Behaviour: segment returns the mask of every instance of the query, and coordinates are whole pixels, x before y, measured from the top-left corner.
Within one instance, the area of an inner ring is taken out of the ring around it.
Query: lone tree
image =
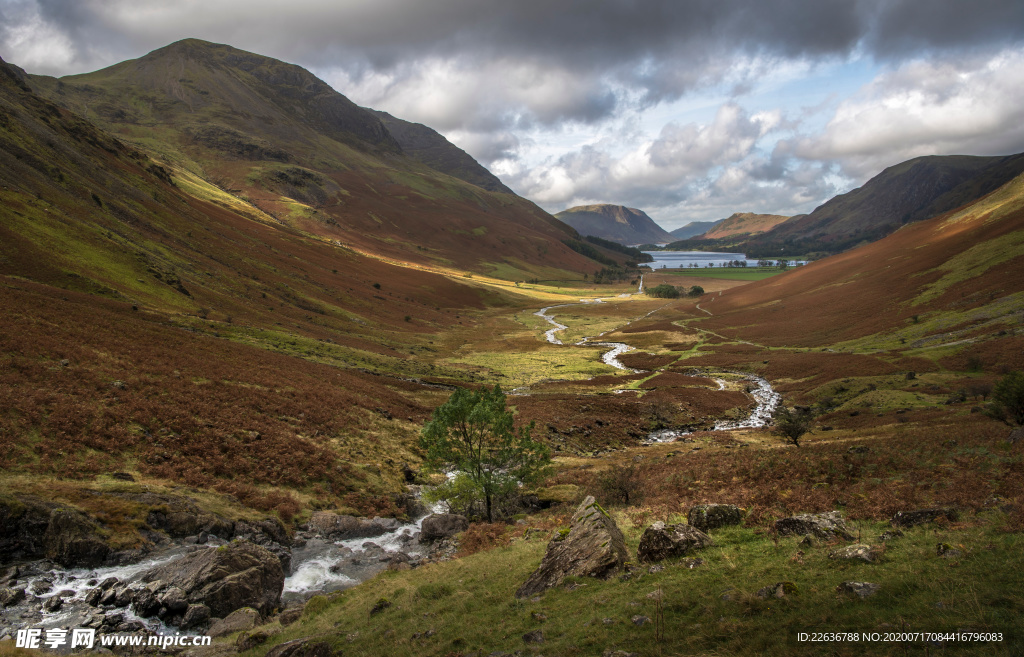
[[[421,433],[420,444],[426,452],[424,468],[437,472],[453,469],[457,474],[448,484],[459,495],[484,501],[488,523],[493,521],[493,503],[495,499],[512,493],[521,485],[535,482],[550,462],[550,453],[546,446],[532,439],[533,423],[516,431],[513,426],[513,413],[506,407],[506,396],[497,384],[492,390],[472,391],[458,388],[447,402],[436,409]]]
[[[788,443],[798,447],[802,436],[810,431],[814,420],[813,411],[807,406],[797,406],[792,409],[780,406],[774,416],[775,431],[784,437]]]
[[[1024,426],[1024,372],[1019,372],[1008,373],[995,385],[991,392],[992,403],[989,412],[991,416],[1010,425]]]

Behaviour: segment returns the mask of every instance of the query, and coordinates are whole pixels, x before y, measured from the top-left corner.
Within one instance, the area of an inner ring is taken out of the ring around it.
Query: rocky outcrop
[[[706,533],[713,529],[740,524],[743,518],[743,509],[735,505],[723,504],[706,504],[695,506],[690,509],[688,515],[688,524],[695,528]]]
[[[853,540],[853,536],[849,533],[839,512],[827,512],[816,514],[804,514],[778,520],[775,524],[775,528],[779,535],[797,535],[812,536],[827,540],[837,537],[847,540]]]
[[[102,564],[111,551],[111,547],[97,536],[99,529],[86,515],[68,508],[56,508],[51,512],[49,524],[43,538],[47,557],[66,567],[77,566],[94,566]]]
[[[141,578],[145,583],[160,580],[180,589],[187,603],[207,605],[212,616],[222,618],[241,607],[252,607],[265,616],[278,606],[283,588],[284,576],[279,559],[271,551],[248,541],[240,540],[215,548],[201,549],[173,562],[148,571]],[[161,599],[165,606],[171,607],[170,587]],[[182,601],[175,600],[179,608]]]
[[[93,566],[101,564],[111,552],[109,545],[98,536],[99,527],[84,514],[67,505],[45,502],[31,496],[18,496],[0,500],[0,561],[14,561],[24,559],[49,558],[66,567],[81,566]]]
[[[592,496],[588,496],[576,511],[567,530],[562,530],[548,543],[547,550],[539,567],[516,592],[516,597],[521,598],[537,594],[560,583],[567,576],[586,576],[606,578],[621,570],[629,557],[623,536],[615,522],[596,502]]]
[[[959,518],[959,514],[955,509],[947,508],[933,508],[911,511],[905,511],[897,512],[891,520],[891,524],[895,527],[908,528],[918,525],[933,522],[939,518],[943,518],[952,522],[956,522]]]
[[[637,560],[642,563],[660,561],[668,558],[685,556],[690,552],[713,545],[713,541],[707,534],[687,524],[678,524],[668,525],[659,521],[647,528],[642,535],[637,552]]]
[[[436,540],[449,537],[464,531],[470,526],[467,518],[463,516],[455,514],[432,514],[424,519],[421,525],[420,543],[425,543],[432,542]]]
[[[372,538],[395,530],[402,525],[399,521],[393,518],[384,518],[376,517],[372,519],[361,518],[348,515],[341,515],[328,511],[318,511],[313,514],[308,524],[309,530],[321,536],[338,540],[357,538]]]

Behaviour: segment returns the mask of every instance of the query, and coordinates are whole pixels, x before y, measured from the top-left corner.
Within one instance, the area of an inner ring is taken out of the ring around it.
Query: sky
[[[303,66],[359,104],[435,128],[499,176],[509,187],[552,213],[581,204],[612,203],[642,209],[667,230],[740,212],[798,215],[867,181],[886,167],[922,155],[1003,155],[1024,152],[1024,2],[1017,0],[590,0],[0,0],[0,57],[33,73],[59,76],[96,70],[189,37],[227,44]]]

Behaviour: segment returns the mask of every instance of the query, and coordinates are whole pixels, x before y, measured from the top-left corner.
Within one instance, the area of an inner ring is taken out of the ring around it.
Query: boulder
[[[261,623],[262,619],[257,610],[247,607],[236,610],[224,618],[213,623],[207,633],[210,636],[215,638],[241,631],[247,631],[251,630]]]
[[[863,544],[853,544],[832,551],[829,556],[832,559],[859,560],[871,563],[875,561],[876,553],[869,545]]]
[[[432,514],[424,519],[421,526],[420,542],[425,543],[432,542],[436,540],[449,537],[462,532],[469,528],[468,518],[455,514]]]
[[[171,586],[165,590],[159,598],[161,606],[166,607],[170,612],[175,613],[184,612],[188,606],[188,599],[184,591],[180,588],[176,586]]]
[[[160,579],[180,588],[189,602],[205,604],[214,616],[223,618],[240,607],[252,607],[267,616],[279,604],[285,578],[280,561],[273,553],[258,545],[242,540],[214,548],[199,549],[174,562],[157,567],[143,574],[142,581],[149,582]]]
[[[902,512],[897,512],[891,520],[891,524],[895,527],[907,528],[926,523],[932,522],[939,518],[944,518],[952,522],[959,520],[959,514],[955,509],[947,508],[933,508],[911,511]]]
[[[588,576],[606,578],[621,570],[629,557],[623,536],[613,519],[596,502],[592,496],[588,496],[577,509],[567,530],[560,531],[548,544],[547,550],[539,567],[516,592],[516,597],[521,598],[532,596],[560,583],[566,576]]]
[[[308,524],[309,530],[321,536],[336,539],[367,538],[381,535],[397,529],[401,524],[398,520],[391,518],[384,518],[376,517],[372,519],[360,518],[348,515],[341,515],[328,511],[318,511],[313,514]]]
[[[6,588],[0,589],[0,608],[2,608],[14,605],[22,601],[26,598],[26,593],[25,588],[21,587],[17,588]]]
[[[203,604],[190,604],[185,613],[183,619],[180,624],[180,629],[184,631],[193,628],[198,627],[206,623],[211,617],[211,611],[209,607]]]
[[[775,528],[779,535],[809,535],[826,540],[837,537],[847,540],[853,540],[853,536],[848,531],[840,513],[835,511],[817,514],[804,514],[778,520],[775,524]]]
[[[660,561],[667,558],[684,556],[691,551],[701,549],[713,545],[713,541],[707,534],[687,524],[678,524],[668,525],[659,521],[647,528],[642,535],[637,552],[637,560],[642,563]]]
[[[723,504],[706,504],[692,507],[688,513],[688,524],[705,533],[713,529],[740,524],[743,518],[743,509],[735,505]]]
[[[877,593],[881,587],[879,584],[864,582],[846,581],[836,587],[837,592],[845,594],[853,595],[861,599],[865,599]]]

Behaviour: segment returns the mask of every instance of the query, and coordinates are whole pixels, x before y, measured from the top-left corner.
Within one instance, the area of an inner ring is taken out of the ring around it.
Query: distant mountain
[[[577,206],[558,213],[554,216],[574,228],[582,235],[590,235],[627,245],[671,242],[673,236],[656,224],[650,217],[640,210],[617,205],[604,204]]]
[[[177,179],[203,185],[209,200],[281,226],[360,250],[407,261],[442,263],[517,278],[533,277],[552,266],[577,272],[592,271],[595,264],[562,243],[577,233],[529,201],[513,195],[477,163],[428,128],[380,115],[358,106],[301,67],[224,45],[189,38],[96,72],[65,77],[27,76],[27,85],[50,101],[87,119],[161,163]]]
[[[816,252],[835,253],[863,243],[880,239],[905,225],[930,218],[974,201],[998,188],[1024,171],[1024,154],[992,157],[960,156],[929,156],[916,158],[888,168],[857,189],[829,200],[809,214],[796,216],[770,230],[747,241],[744,248],[751,257]]]
[[[395,117],[383,111],[369,110],[378,117],[398,142],[404,152],[414,159],[434,169],[491,191],[512,194],[512,190],[507,187],[492,173],[476,161],[473,157],[450,142],[443,136],[434,130],[422,124],[409,122]]]
[[[725,220],[714,221],[692,222],[684,226],[668,232],[675,240],[688,239],[702,234],[710,230],[715,226]]]
[[[788,220],[787,216],[767,214],[741,213],[735,213],[728,218],[715,223],[713,227],[701,234],[694,236],[701,239],[714,239],[746,234],[751,235],[765,232]]]

